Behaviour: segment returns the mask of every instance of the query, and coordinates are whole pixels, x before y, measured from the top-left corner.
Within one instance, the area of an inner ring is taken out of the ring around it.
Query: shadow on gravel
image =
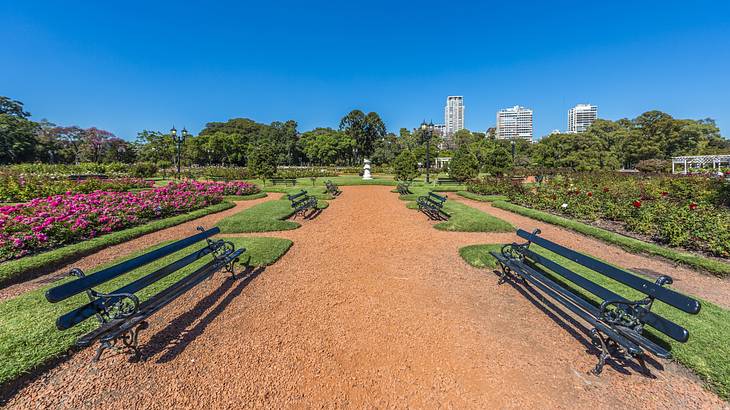
[[[316,210],[303,218],[303,219],[307,220],[311,220],[315,219],[321,215],[323,210],[321,209],[316,209]]]
[[[142,350],[143,357],[150,358],[156,354],[164,351],[163,355],[157,359],[155,363],[165,363],[173,360],[186,349],[189,344],[202,334],[205,329],[244,289],[252,280],[264,271],[266,267],[248,267],[236,280],[226,279],[224,283],[207,296],[196,303],[194,307],[171,322],[163,329],[154,335]],[[213,309],[200,319],[200,315],[215,305]],[[189,330],[185,330],[199,318],[198,323]]]
[[[595,357],[597,362],[600,351],[591,341],[588,336],[590,330],[582,323],[551,301],[546,298],[537,290],[529,286],[521,286],[507,279],[506,283],[516,290],[522,295],[534,306],[538,308],[585,347],[587,353]],[[630,369],[635,373],[651,378],[656,378],[651,374],[646,374],[639,364],[632,360],[630,361],[620,362],[611,356],[605,363],[618,372],[627,375],[631,375]],[[664,367],[652,357],[645,355],[644,359],[648,368],[653,368],[659,370],[664,370]],[[499,277],[499,272],[495,270],[494,273]]]

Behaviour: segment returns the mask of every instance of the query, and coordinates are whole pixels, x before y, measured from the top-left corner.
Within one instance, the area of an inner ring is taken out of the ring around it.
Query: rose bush
[[[0,202],[20,202],[69,192],[76,193],[88,193],[99,190],[119,192],[137,188],[151,188],[155,183],[137,178],[127,178],[105,179],[93,178],[77,181],[71,180],[66,177],[27,175],[10,172],[0,173]]]
[[[205,183],[186,181],[136,193],[126,192],[95,191],[91,193],[67,193],[34,199],[27,203],[10,206],[0,207],[0,261],[20,258],[27,255],[55,248],[148,222],[149,221],[187,212],[221,202],[224,195],[239,195],[258,192],[258,186],[242,182],[219,183],[209,182]]]

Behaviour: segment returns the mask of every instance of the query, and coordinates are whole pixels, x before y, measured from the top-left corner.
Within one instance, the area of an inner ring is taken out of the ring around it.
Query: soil
[[[469,244],[502,243],[518,239],[512,234],[457,233],[434,230],[424,215],[407,208],[387,186],[343,186],[343,194],[316,218],[303,221],[302,229],[265,235],[291,238],[296,244],[279,262],[245,279],[231,281],[221,274],[204,283],[156,315],[140,338],[146,362],[129,364],[121,354],[107,353],[98,364],[90,361],[95,349],[84,349],[24,387],[8,402],[11,408],[241,408],[323,407],[586,408],[721,408],[728,405],[707,390],[687,372],[665,362],[650,363],[654,379],[640,374],[637,367],[607,366],[600,378],[586,373],[596,364],[595,352],[588,341],[577,333],[578,323],[566,323],[536,298],[508,284],[500,285],[492,272],[471,267],[458,256],[458,248]],[[591,249],[601,255],[606,247]]]

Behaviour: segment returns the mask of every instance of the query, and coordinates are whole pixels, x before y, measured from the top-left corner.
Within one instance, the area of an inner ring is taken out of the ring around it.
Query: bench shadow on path
[[[212,292],[197,302],[195,306],[169,323],[165,328],[156,333],[142,349],[142,356],[149,358],[161,352],[165,351],[156,361],[156,363],[165,363],[171,361],[181,354],[197,337],[201,335],[207,326],[239,295],[249,283],[264,271],[266,267],[248,267],[235,280],[228,278]],[[199,318],[200,319],[192,329],[185,330]],[[215,305],[216,306],[201,318],[200,315]],[[225,297],[221,298],[225,293]]]
[[[527,299],[531,304],[543,312],[551,319],[585,347],[587,353],[595,357],[597,362],[600,351],[587,336],[591,330],[571,315],[548,299],[542,294],[534,288],[530,286],[522,286],[509,279],[505,282]],[[618,362],[616,358],[610,357],[605,364],[622,374],[631,375],[630,369],[635,373],[651,378],[655,378],[655,375],[647,374],[635,360],[625,361]],[[649,356],[645,354],[644,358],[648,368],[649,366],[658,370],[662,370],[665,368],[660,363]],[[500,272],[495,270],[495,275],[499,276]]]

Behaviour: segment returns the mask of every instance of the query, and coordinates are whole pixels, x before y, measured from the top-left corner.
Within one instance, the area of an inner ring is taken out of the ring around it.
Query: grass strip
[[[709,272],[719,277],[725,277],[730,276],[730,264],[720,261],[650,243],[592,226],[584,223],[502,201],[492,202],[495,207],[523,215],[541,221],[573,230],[582,234],[594,237],[609,243],[617,245],[628,251],[638,253],[660,256],[669,260]]]
[[[84,293],[53,305],[45,300],[44,293],[49,288],[72,279],[68,278],[0,303],[0,358],[0,385],[7,383],[65,353],[74,345],[77,338],[97,326],[97,322],[93,317],[66,331],[58,331],[55,326],[55,321],[58,316],[89,301]],[[226,238],[235,244],[236,248],[247,248],[240,260],[245,261],[250,257],[249,264],[257,266],[265,266],[273,263],[286,253],[293,243],[288,239],[257,237],[255,238]],[[102,285],[97,290],[104,292],[112,291],[128,283],[205,246],[204,242],[182,250]],[[143,301],[209,261],[211,257],[207,257],[155,283],[137,294]],[[164,245],[164,243],[123,258],[117,259],[103,266],[97,267],[96,271]]]
[[[730,342],[730,311],[709,302],[701,300],[702,308],[698,315],[690,315],[658,301],[654,303],[652,311],[686,328],[690,335],[688,342],[679,343],[648,327],[646,329],[650,336],[662,344],[670,347],[675,360],[696,373],[707,385],[712,390],[725,400],[730,399]],[[630,300],[637,300],[645,297],[645,295],[578,264],[533,244],[530,249],[556,262],[578,274]],[[476,245],[460,249],[460,253],[469,264],[481,263],[489,267],[497,261],[487,252],[502,245]],[[598,305],[602,300],[583,290],[561,280],[561,275],[551,274],[552,277]],[[645,276],[634,273],[638,276]]]
[[[149,222],[145,224],[104,235],[49,251],[15,260],[7,261],[0,265],[0,285],[31,271],[58,264],[66,260],[84,255],[114,245],[125,242],[143,235],[193,220],[209,214],[216,213],[233,207],[234,203],[228,202],[221,203],[187,213]]]
[[[462,197],[473,200],[481,202],[505,201],[507,201],[509,197],[502,195],[482,195],[473,193],[466,191],[458,191],[457,194]]]
[[[295,213],[289,201],[285,200],[274,200],[261,203],[236,214],[223,219],[218,224],[222,233],[236,233],[267,232],[288,230],[292,230],[302,226],[298,222],[286,220]],[[318,209],[325,209],[329,203],[320,200],[318,203]]]
[[[259,192],[259,193],[247,195],[238,196],[236,195],[224,196],[224,200],[229,201],[241,201],[252,200],[262,198],[264,198],[268,196],[266,192]]]

